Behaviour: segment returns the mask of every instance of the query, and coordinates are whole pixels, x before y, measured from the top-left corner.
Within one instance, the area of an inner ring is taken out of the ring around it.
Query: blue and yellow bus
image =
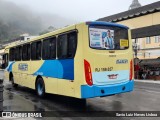
[[[33,39],[26,41],[20,42],[16,42],[10,45],[5,48],[5,52],[4,59],[6,68],[5,69],[5,78],[12,82],[13,86],[16,87],[19,85],[34,89],[37,91],[38,96],[42,97],[46,93],[56,94],[61,95],[84,99],[104,96],[108,96],[132,91],[134,86],[133,75],[133,58],[132,47],[131,34],[129,28],[125,26],[117,24],[105,22],[99,22],[87,22],[65,27],[66,28],[61,29],[45,34]]]

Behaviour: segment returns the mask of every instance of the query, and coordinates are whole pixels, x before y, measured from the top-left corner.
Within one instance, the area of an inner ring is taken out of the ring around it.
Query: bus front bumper
[[[123,93],[133,91],[134,86],[134,82],[132,79],[131,81],[123,83],[111,85],[100,86],[94,85],[93,86],[83,85],[81,87],[81,97],[82,99],[89,98],[98,97],[109,96],[111,95]]]

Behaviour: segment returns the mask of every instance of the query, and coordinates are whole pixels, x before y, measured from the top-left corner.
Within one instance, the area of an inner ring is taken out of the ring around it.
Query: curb
[[[136,82],[147,83],[160,84],[160,81],[148,80],[133,80]]]

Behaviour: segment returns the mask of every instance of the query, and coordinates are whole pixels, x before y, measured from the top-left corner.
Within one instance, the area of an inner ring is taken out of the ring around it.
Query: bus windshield
[[[89,29],[90,46],[90,47],[94,49],[107,50],[121,50],[128,49],[129,47],[128,33],[128,29],[120,27],[110,26],[90,26]]]

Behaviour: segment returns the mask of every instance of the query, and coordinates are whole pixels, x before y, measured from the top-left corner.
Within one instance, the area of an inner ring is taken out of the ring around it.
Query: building
[[[27,33],[25,33],[21,35],[17,38],[7,41],[4,42],[0,44],[1,47],[3,48],[8,45],[14,42],[26,41],[34,38],[38,36],[31,36]]]
[[[4,48],[9,45],[15,42],[26,41],[36,37],[38,36],[31,36],[27,33],[21,35],[19,35],[21,36],[17,38],[9,41],[6,41],[0,44],[0,64],[2,64],[2,57],[4,53]]]
[[[129,10],[141,7],[141,5],[138,0],[133,0],[132,4],[129,6]]]
[[[154,70],[158,70],[160,71],[160,29],[160,1],[144,6],[141,6],[138,0],[133,0],[132,4],[130,5],[129,10],[113,15],[98,19],[98,21],[102,21],[113,22],[125,25],[131,28],[132,36],[134,47],[135,54],[134,55],[135,58],[138,58],[138,61],[141,65],[146,66],[152,66]]]
[[[132,9],[131,9],[127,11],[110,16],[98,19],[98,21],[103,21],[114,22],[128,26],[132,29],[132,38],[135,43],[134,44],[136,43],[138,51],[137,57],[141,59],[151,59],[160,57],[160,17],[160,2],[158,2],[144,6]],[[137,1],[139,0],[135,0]]]

